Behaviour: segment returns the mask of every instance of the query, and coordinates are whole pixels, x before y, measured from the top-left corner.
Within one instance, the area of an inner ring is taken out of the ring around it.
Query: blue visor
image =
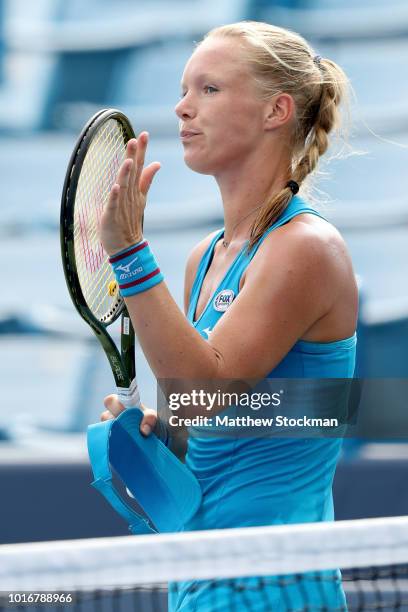
[[[201,487],[193,474],[165,445],[154,433],[145,438],[140,432],[140,425],[143,415],[139,408],[127,408],[116,419],[89,425],[87,438],[89,455],[95,480],[91,485],[101,492],[118,513],[128,522],[130,531],[135,534],[161,532],[174,532],[183,531],[185,525],[196,513],[201,503]],[[125,501],[114,487],[111,467],[119,477],[146,515],[147,519],[137,512]]]

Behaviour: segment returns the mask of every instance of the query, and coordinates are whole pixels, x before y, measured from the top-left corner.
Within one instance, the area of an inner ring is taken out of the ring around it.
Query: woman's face
[[[182,97],[175,109],[179,122],[185,162],[193,171],[216,176],[237,166],[259,148],[259,143],[264,134],[264,111],[265,103],[256,96],[255,83],[243,58],[241,49],[236,39],[214,37],[204,41],[193,54],[186,65],[181,81]]]

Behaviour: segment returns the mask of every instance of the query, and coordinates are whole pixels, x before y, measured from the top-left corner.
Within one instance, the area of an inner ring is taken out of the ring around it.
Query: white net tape
[[[241,576],[278,575],[339,568],[393,565],[408,562],[408,517],[398,517],[324,523],[274,526],[154,535],[9,545],[0,546],[0,590],[62,589],[101,588],[131,585],[157,584],[177,580],[224,578]]]

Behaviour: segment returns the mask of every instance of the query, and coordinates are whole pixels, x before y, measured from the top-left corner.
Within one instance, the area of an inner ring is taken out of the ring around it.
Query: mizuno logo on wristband
[[[136,262],[139,258],[140,257],[135,257],[132,261],[125,265],[121,264],[123,265],[116,266],[116,270],[121,270],[126,273],[128,273],[130,272],[130,268],[134,262]]]
[[[136,268],[130,272],[129,270],[127,273],[119,274],[119,280],[123,280],[131,278],[136,275],[141,273],[145,269],[141,266],[137,267],[139,268]]]

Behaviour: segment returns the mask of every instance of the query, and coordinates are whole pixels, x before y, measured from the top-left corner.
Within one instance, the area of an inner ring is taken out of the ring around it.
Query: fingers
[[[139,185],[140,178],[141,176],[145,161],[145,155],[147,147],[149,136],[148,132],[142,132],[139,136],[137,143],[137,148],[134,159],[136,164],[136,175],[135,179],[136,185]]]
[[[143,435],[148,436],[154,430],[157,420],[157,414],[153,410],[149,409],[145,409],[142,421],[141,420],[140,430]]]
[[[110,209],[115,209],[118,205],[119,201],[120,187],[116,182],[112,187],[108,201],[108,205]]]
[[[137,193],[139,189],[139,181],[143,168],[145,157],[145,153],[147,146],[148,136],[147,132],[142,132],[138,139],[133,138],[128,141],[126,148],[126,156],[127,160],[132,160],[132,166],[130,174],[129,186],[129,190],[133,199],[137,199]]]
[[[100,420],[105,421],[110,420],[118,416],[125,408],[121,402],[118,399],[117,395],[113,394],[106,397],[105,396],[104,403],[106,410],[101,415]],[[151,409],[147,408],[142,404],[141,405],[143,416],[140,426],[140,430],[143,435],[147,437],[155,428],[157,421],[157,413]]]
[[[154,177],[159,170],[160,170],[161,166],[159,162],[153,162],[145,168],[144,167],[140,180],[139,187],[142,194],[146,196],[148,192]]]
[[[148,132],[142,132],[137,139],[133,138],[128,141],[126,149],[126,161],[122,165],[117,182],[119,186],[110,194],[114,204],[120,204],[127,193],[131,197],[133,201],[137,201],[139,192],[145,199],[155,175],[161,167],[160,162],[153,162],[144,169],[146,151],[149,137]]]
[[[154,162],[144,169],[145,158],[149,137],[148,132],[142,132],[137,139],[132,139],[128,141],[127,148],[127,158],[133,160],[134,165],[131,172],[130,183],[136,190],[140,190],[145,195],[146,195],[154,176],[161,166],[159,162]]]
[[[125,408],[125,406],[120,402],[116,394],[112,394],[105,397],[104,402],[105,408],[115,417],[119,415]]]
[[[108,208],[115,211],[126,196],[129,186],[133,163],[133,159],[126,159],[121,166],[117,177],[116,182],[112,187],[110,193],[108,201]]]
[[[129,193],[134,201],[137,197],[138,186],[137,173],[137,155],[139,144],[138,140],[135,138],[133,138],[127,142],[126,153],[127,159],[132,159],[132,166],[130,175],[129,186]]]
[[[133,159],[129,158],[125,160],[120,168],[119,173],[117,179],[117,183],[119,186],[119,200],[124,201],[128,192],[131,181],[131,177],[134,164]]]

